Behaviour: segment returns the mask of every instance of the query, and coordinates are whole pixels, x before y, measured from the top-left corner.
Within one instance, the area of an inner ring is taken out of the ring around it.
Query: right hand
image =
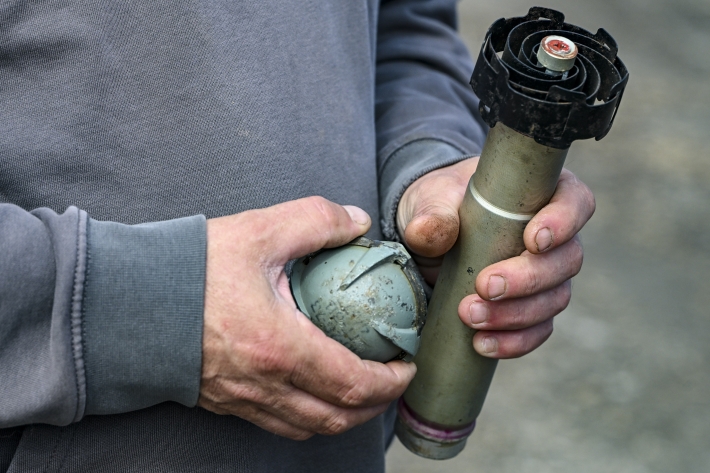
[[[339,343],[327,337],[298,310],[292,297],[284,268],[285,262],[320,249],[340,246],[365,233],[370,228],[370,217],[358,207],[339,206],[320,197],[312,197],[207,221],[207,259],[204,322],[202,375],[198,405],[215,413],[236,415],[271,432],[297,440],[304,440],[315,434],[339,434],[380,414],[403,393],[417,370],[413,364],[395,360],[386,364],[362,360]]]

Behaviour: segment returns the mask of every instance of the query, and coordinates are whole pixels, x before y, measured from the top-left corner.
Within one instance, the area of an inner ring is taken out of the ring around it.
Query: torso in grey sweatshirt
[[[384,470],[383,452],[391,429],[384,415],[342,435],[295,442],[270,434],[239,418],[218,416],[195,407],[199,388],[205,252],[205,219],[312,195],[362,207],[373,217],[372,237],[395,239],[394,212],[403,189],[421,174],[478,153],[485,133],[475,114],[477,101],[466,84],[472,65],[455,33],[454,1],[394,1],[380,5],[376,0],[286,1],[127,1],[6,0],[0,3],[0,471],[123,471],[376,472]]]

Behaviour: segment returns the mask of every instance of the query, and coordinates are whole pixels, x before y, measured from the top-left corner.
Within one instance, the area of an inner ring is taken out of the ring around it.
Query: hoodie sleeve
[[[134,226],[92,220],[81,210],[71,207],[60,215],[46,208],[29,212],[10,204],[0,204],[0,428],[37,423],[64,425],[78,421],[86,414],[111,414],[140,409],[163,401],[175,401],[190,406],[197,402],[200,370],[206,234],[205,219],[201,216]]]
[[[389,0],[381,3],[378,31],[376,81],[376,126],[382,226],[386,238],[398,239],[395,226],[397,205],[406,188],[415,180],[430,171],[480,154],[487,130],[478,113],[478,100],[467,83],[474,67],[466,48],[456,32],[457,23],[456,2],[452,0]]]

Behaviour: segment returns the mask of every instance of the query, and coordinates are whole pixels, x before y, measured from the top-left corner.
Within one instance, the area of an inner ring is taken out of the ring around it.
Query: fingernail
[[[549,228],[546,227],[538,231],[538,232],[535,238],[536,245],[539,252],[543,252],[550,248],[552,244],[552,234]]]
[[[480,341],[481,354],[492,354],[498,351],[498,340],[493,337],[485,337]]]
[[[469,314],[471,322],[474,325],[483,323],[487,321],[488,317],[489,310],[486,304],[480,301],[476,301],[471,304],[469,308]]]
[[[363,210],[358,207],[352,206],[343,206],[350,216],[352,220],[356,223],[360,225],[366,225],[370,223],[370,218],[368,214]]]
[[[489,278],[488,291],[488,295],[490,299],[495,299],[501,297],[505,292],[507,288],[507,283],[504,277],[496,275]]]

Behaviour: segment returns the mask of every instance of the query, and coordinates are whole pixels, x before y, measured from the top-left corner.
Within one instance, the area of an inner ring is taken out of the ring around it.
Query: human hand
[[[236,415],[274,433],[298,440],[304,440],[315,434],[339,434],[383,412],[391,402],[400,396],[414,375],[416,366],[398,360],[384,364],[360,359],[341,344],[327,337],[297,310],[284,269],[285,262],[323,248],[340,246],[365,233],[371,225],[368,215],[357,207],[342,207],[317,196],[207,221],[207,265],[205,297],[202,376],[198,405],[216,413]]]
[[[578,232],[594,213],[595,203],[592,192],[568,170],[563,170],[552,200],[528,224],[524,233],[525,250],[521,255],[490,265],[478,274],[475,285],[476,294],[465,297],[459,305],[459,316],[463,323],[479,331],[473,336],[473,346],[480,355],[496,358],[513,358],[529,353],[542,344],[552,333],[554,316],[566,308],[571,296],[571,278],[581,270],[583,254]],[[426,280],[431,284],[435,282],[444,253],[452,247],[458,235],[459,223],[458,210],[463,200],[470,177],[476,169],[478,158],[471,158],[456,164],[430,172],[413,183],[404,194],[398,207],[397,220],[400,235],[411,250]]]

